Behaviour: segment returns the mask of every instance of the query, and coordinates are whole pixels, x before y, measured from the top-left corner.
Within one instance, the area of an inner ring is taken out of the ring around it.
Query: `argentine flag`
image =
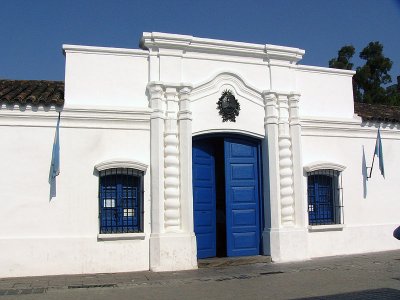
[[[60,112],[59,114],[56,129],[53,146],[52,150],[52,154],[50,170],[49,174],[50,192],[50,198],[55,197],[56,195],[56,182],[55,178],[59,175],[60,171],[60,151],[59,134],[60,116]]]
[[[374,155],[376,155],[379,159],[379,168],[382,176],[384,177],[384,167],[383,154],[381,138],[380,132],[380,128],[378,128],[377,138],[376,140],[375,151]]]

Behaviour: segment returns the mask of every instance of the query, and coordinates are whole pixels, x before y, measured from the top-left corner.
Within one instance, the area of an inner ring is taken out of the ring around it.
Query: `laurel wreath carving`
[[[225,90],[222,94],[217,103],[217,108],[219,111],[219,115],[221,115],[223,123],[224,122],[228,121],[235,122],[236,122],[236,118],[239,114],[240,110],[240,104],[233,94],[230,90]]]

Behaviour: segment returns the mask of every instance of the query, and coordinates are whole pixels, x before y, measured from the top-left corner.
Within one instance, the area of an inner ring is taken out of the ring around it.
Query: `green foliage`
[[[360,52],[359,57],[365,61],[364,65],[356,68],[356,73],[353,78],[353,85],[355,101],[367,103],[395,105],[400,105],[400,93],[393,87],[387,88],[383,87],[392,81],[389,72],[391,69],[393,62],[383,54],[383,45],[376,41],[377,42],[371,42]],[[338,50],[338,57],[334,58],[329,61],[329,67],[343,69],[351,70],[353,65],[350,61],[356,51],[352,45],[347,45]]]
[[[338,57],[334,58],[329,61],[329,67],[332,68],[351,70],[352,70],[354,64],[350,63],[350,59],[354,56],[355,50],[354,46],[350,45],[346,45],[341,48],[338,52]]]

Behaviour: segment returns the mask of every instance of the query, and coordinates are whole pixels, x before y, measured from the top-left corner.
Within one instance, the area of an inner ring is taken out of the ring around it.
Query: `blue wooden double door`
[[[261,218],[260,199],[260,144],[256,141],[240,138],[232,138],[213,137],[193,140],[193,190],[194,212],[194,228],[197,240],[197,258],[232,256],[247,256],[260,254],[260,222]]]

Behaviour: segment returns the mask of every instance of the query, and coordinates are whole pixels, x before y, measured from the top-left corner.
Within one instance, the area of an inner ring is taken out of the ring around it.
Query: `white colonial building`
[[[400,220],[400,133],[396,111],[359,104],[355,115],[352,86],[353,71],[298,65],[305,50],[279,46],[233,42],[154,32],[143,34],[139,49],[125,49],[63,45],[66,60],[65,89],[62,82],[0,81],[1,190],[0,277],[151,270],[156,271],[195,269],[199,259],[208,257],[268,255],[276,262],[310,259],[316,257],[398,249],[400,244],[392,235]],[[376,140],[379,126],[381,130],[385,175],[380,173],[378,156],[369,178]],[[52,179],[51,172],[59,170],[59,175]]]

